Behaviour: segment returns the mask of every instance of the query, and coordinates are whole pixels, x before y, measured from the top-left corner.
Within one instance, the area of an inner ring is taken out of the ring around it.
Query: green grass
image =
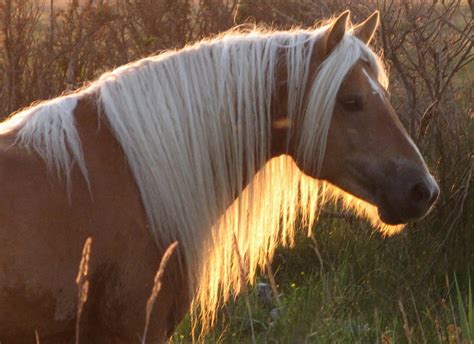
[[[457,279],[455,279],[456,293],[457,308],[459,313],[459,317],[461,333],[462,338],[463,338],[470,343],[474,342],[474,308],[472,292],[471,286],[471,282],[470,277],[468,283],[467,297],[467,301],[464,301],[464,293],[461,292]]]
[[[299,237],[295,249],[281,248],[274,260],[273,266],[280,294],[281,308],[274,302],[267,305],[258,297],[256,287],[252,288],[249,296],[252,309],[252,317],[257,343],[472,343],[474,331],[474,307],[469,272],[470,259],[459,265],[459,254],[456,261],[449,261],[449,249],[439,245],[445,240],[442,232],[427,232],[427,228],[410,228],[408,233],[392,238],[383,238],[363,224],[357,222],[350,224],[337,220],[325,219],[318,224],[315,235],[323,262],[321,266],[311,241],[303,236]],[[218,324],[203,338],[206,343],[252,343],[250,319],[243,297],[239,297],[236,301],[224,306],[220,313]],[[186,319],[177,330],[172,343],[184,343],[191,341],[190,320]],[[271,313],[278,309],[279,316],[272,320]],[[259,280],[266,281],[263,273]],[[465,230],[470,226],[467,222]]]

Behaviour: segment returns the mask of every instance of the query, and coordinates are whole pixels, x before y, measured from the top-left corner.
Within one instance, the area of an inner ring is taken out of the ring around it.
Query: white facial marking
[[[382,89],[372,78],[365,69],[366,68],[362,68],[363,72],[366,76],[372,89],[372,94],[378,94],[383,101],[384,98],[384,93]]]

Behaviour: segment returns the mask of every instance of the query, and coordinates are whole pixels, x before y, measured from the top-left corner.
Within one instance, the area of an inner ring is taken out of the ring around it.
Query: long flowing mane
[[[46,102],[19,113],[0,125],[0,133],[17,130],[17,143],[37,151],[52,169],[66,175],[67,180],[73,164],[77,164],[87,180],[87,170],[73,116],[77,100],[85,93],[97,93],[97,103],[126,155],[140,192],[152,231],[159,245],[166,245],[175,240],[179,241],[196,306],[205,327],[213,323],[218,306],[240,290],[242,283],[252,282],[259,268],[271,259],[277,246],[281,244],[292,244],[297,217],[310,230],[316,220],[319,207],[329,200],[338,200],[387,234],[398,231],[400,227],[389,227],[380,222],[374,207],[329,185],[306,177],[287,155],[269,161],[271,123],[270,112],[276,87],[276,70],[284,57],[288,80],[288,120],[299,114],[304,114],[304,127],[298,146],[298,154],[308,162],[321,163],[336,94],[345,77],[357,60],[364,59],[369,63],[383,86],[388,83],[380,58],[349,32],[319,68],[315,77],[310,74],[310,60],[314,46],[328,26],[314,30],[231,32],[211,40],[206,40],[180,50],[143,59],[105,74],[89,87],[77,93]],[[248,186],[244,185],[245,176],[254,176]],[[304,89],[310,90],[305,98]],[[129,232],[133,239],[133,227]],[[242,261],[238,261],[237,249]]]

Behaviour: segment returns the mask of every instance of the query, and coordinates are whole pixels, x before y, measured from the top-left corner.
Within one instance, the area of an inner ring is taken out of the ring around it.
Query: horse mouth
[[[386,224],[391,225],[397,225],[404,224],[422,219],[430,212],[432,208],[432,203],[424,207],[412,207],[402,206],[398,207],[389,205],[388,202],[382,202],[378,202],[376,206],[380,220]]]
[[[406,224],[424,218],[431,210],[437,196],[433,199],[426,202],[411,202],[406,197],[404,189],[400,191],[399,183],[378,183],[374,182],[374,178],[363,178],[359,170],[357,173],[353,173],[350,177],[342,178],[335,180],[327,180],[338,188],[376,208],[378,219],[386,225],[394,226]]]
[[[380,206],[377,206],[378,214],[379,217],[382,222],[388,225],[397,225],[404,224],[410,221],[411,220],[407,220],[403,219],[397,214],[393,211],[388,210],[387,207],[382,206],[378,205]]]

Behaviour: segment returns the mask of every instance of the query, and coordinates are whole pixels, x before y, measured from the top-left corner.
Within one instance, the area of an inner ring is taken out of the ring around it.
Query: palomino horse
[[[253,280],[257,269],[270,260],[278,243],[291,244],[297,216],[310,228],[316,219],[317,209],[328,200],[339,200],[388,235],[401,229],[403,223],[420,218],[429,211],[440,190],[428,171],[422,156],[400,123],[387,97],[387,78],[381,61],[368,46],[379,21],[377,11],[359,26],[350,26],[347,11],[325,26],[314,30],[231,32],[211,40],[205,40],[179,51],[147,58],[107,73],[87,88],[19,112],[0,126],[0,186],[0,342],[5,343],[33,342],[36,334],[41,343],[71,342],[74,338],[77,301],[75,278],[85,238],[92,237],[93,242],[89,268],[90,291],[80,322],[81,339],[86,343],[139,343],[145,320],[145,307],[164,248],[177,239],[179,246],[167,267],[150,320],[147,342],[163,342],[193,305],[204,326],[212,325],[218,306],[239,289],[243,269],[245,279]]]

